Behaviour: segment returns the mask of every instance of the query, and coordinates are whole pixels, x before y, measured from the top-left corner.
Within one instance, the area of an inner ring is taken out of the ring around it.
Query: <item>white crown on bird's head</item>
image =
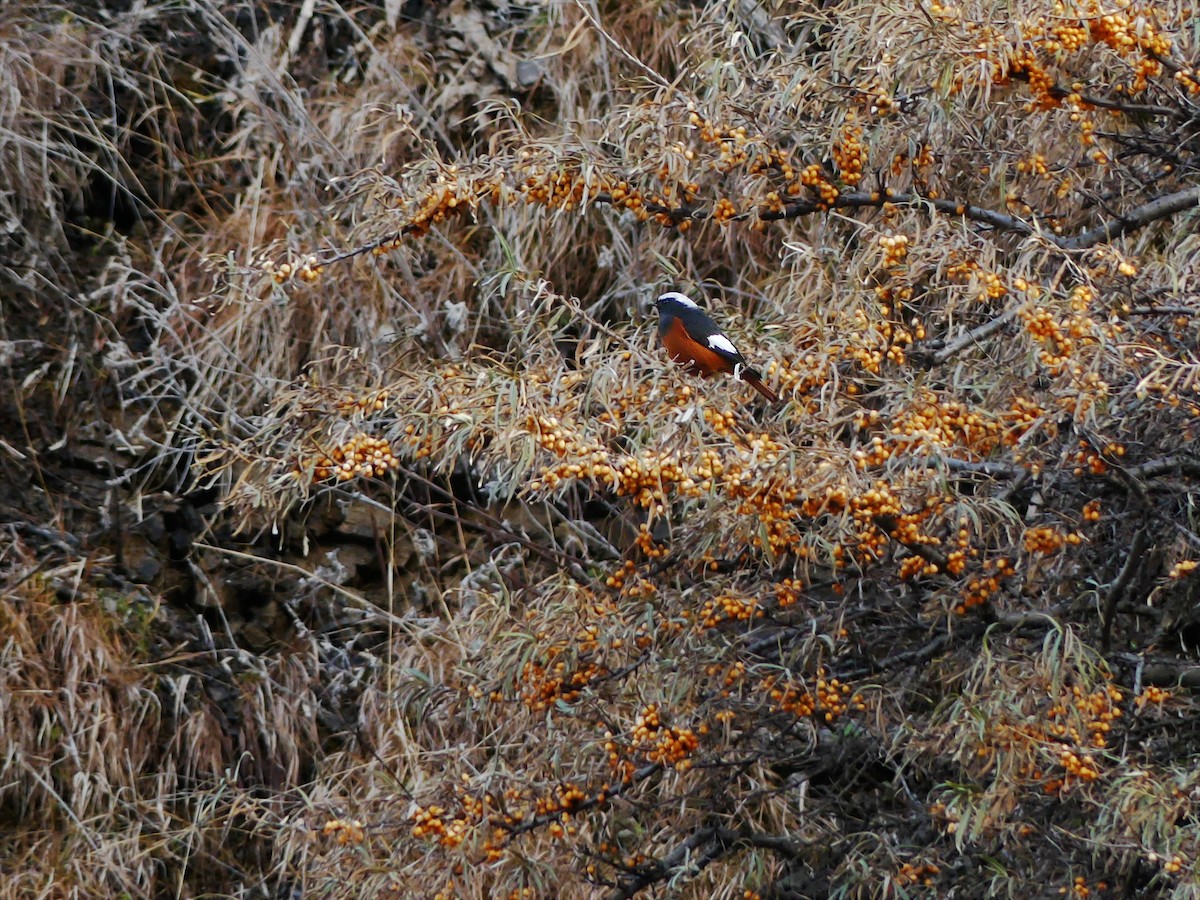
[[[656,305],[665,302],[673,302],[685,307],[693,309],[699,309],[698,305],[685,295],[679,292],[667,292],[659,296]]]

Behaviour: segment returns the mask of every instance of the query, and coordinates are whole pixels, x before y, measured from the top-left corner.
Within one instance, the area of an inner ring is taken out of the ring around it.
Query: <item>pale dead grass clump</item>
[[[429,7],[416,22],[324,5],[245,29],[209,3],[193,11],[219,60],[191,92],[153,65],[133,89],[216,125],[222,156],[199,163],[181,129],[154,131],[166,193],[188,201],[171,226],[117,240],[89,295],[117,403],[130,510],[189,489],[205,532],[178,565],[198,579],[197,549],[304,577],[276,582],[288,637],[266,651],[244,647],[223,608],[189,613],[186,641],[164,647],[169,615],[82,591],[74,605],[56,597],[64,577],[12,564],[0,699],[7,749],[0,792],[22,886],[43,893],[298,892],[320,896],[625,897],[657,890],[698,897],[938,894],[977,889],[986,856],[990,891],[1019,894],[1035,883],[1103,893],[1102,883],[1184,897],[1197,885],[1185,691],[1143,681],[1151,645],[1162,682],[1184,679],[1192,601],[1189,493],[1196,477],[1196,170],[1193,7],[1099,4],[933,4],[905,11],[854,1],[816,13],[749,3]],[[669,286],[701,298],[784,400],[768,408],[738,381],[691,379],[656,348],[652,299]],[[379,584],[362,590],[310,543],[335,540],[314,524],[329,507],[378,512]],[[46,95],[31,51],[1,50],[23,100],[0,108],[0,151],[25,155],[34,127],[18,110],[68,125],[86,114]],[[161,60],[138,38],[101,61]],[[104,167],[85,154],[68,173],[77,189]],[[93,119],[86,146],[128,157]],[[196,597],[235,596],[214,582]],[[53,827],[20,831],[38,813]],[[1149,749],[1158,728],[1172,750]]]

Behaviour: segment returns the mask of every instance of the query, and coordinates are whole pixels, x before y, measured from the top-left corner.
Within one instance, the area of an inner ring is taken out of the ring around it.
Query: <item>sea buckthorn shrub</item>
[[[272,565],[297,581],[281,602],[288,633],[271,652],[316,668],[352,712],[295,701],[321,732],[279,786],[197,777],[221,802],[187,807],[198,828],[219,808],[224,829],[253,837],[262,882],[281,894],[466,897],[957,895],[1052,888],[1082,896],[1123,890],[1186,897],[1199,887],[1193,755],[1197,439],[1198,52],[1192,4],[1103,1],[883,5],[859,0],[818,8],[713,1],[626,4],[406,4],[370,11],[348,39],[309,60],[322,73],[298,89],[283,78],[314,11],[228,52],[238,76],[209,96],[230,122],[228,194],[201,214],[207,228],[144,280],[121,282],[150,336],[108,353],[139,475],[203,498],[203,550]],[[669,287],[701,299],[782,399],[771,405],[734,378],[695,378],[658,348],[653,298]],[[226,640],[218,612],[204,609],[202,655],[238,661],[250,650]],[[275,688],[253,671],[237,687],[250,699]],[[85,801],[62,819],[90,821]],[[193,659],[163,650],[165,666]]]
[[[1187,781],[1178,763],[1129,750],[1128,739],[1172,702],[1137,684],[1130,661],[1152,634],[1149,597],[1161,598],[1181,623],[1193,553],[1176,529],[1196,467],[1186,448],[1196,426],[1193,245],[1179,216],[1195,205],[1194,42],[1185,5],[1021,3],[1003,22],[975,3],[889,12],[865,4],[832,9],[811,33],[800,13],[745,19],[721,4],[674,10],[687,53],[624,30],[644,18],[617,14],[607,25],[561,9],[538,28],[575,29],[628,78],[610,95],[601,63],[557,58],[530,103],[495,102],[476,108],[468,153],[423,153],[407,165],[366,167],[341,183],[348,223],[327,252],[319,233],[294,232],[292,248],[262,246],[263,270],[236,273],[226,297],[339,310],[340,343],[361,344],[284,371],[267,426],[205,462],[231,517],[279,517],[338,485],[382,505],[441,484],[438,506],[475,506],[493,518],[485,540],[449,539],[476,566],[491,543],[518,542],[521,568],[459,609],[446,605],[444,646],[396,652],[423,680],[371,695],[370,743],[380,758],[405,766],[403,802],[369,768],[345,783],[333,820],[369,823],[322,835],[329,880],[355,868],[347,846],[369,847],[376,888],[417,879],[451,897],[607,889],[622,897],[669,882],[697,897],[782,889],[815,867],[864,889],[950,890],[961,853],[1029,843],[1056,821],[1071,821],[1071,878],[1031,862],[1009,868],[1007,889],[1052,878],[1077,895],[1129,878],[1186,889],[1197,838],[1171,833],[1166,796],[1144,780]],[[733,379],[696,380],[654,348],[653,296],[670,285],[702,297],[783,399],[767,407]],[[880,786],[913,766],[905,817],[930,838],[921,845],[846,842],[818,823],[852,814],[844,797],[869,763]],[[569,129],[532,115],[538,107],[571,111]],[[1120,839],[1136,850],[1100,859],[1093,847]],[[1137,831],[1102,811],[1114,802],[1144,825]],[[829,765],[834,792],[812,784],[812,768]],[[772,36],[808,34],[789,55]],[[256,402],[253,384],[232,385],[242,403]],[[832,840],[843,862],[827,861],[816,847]],[[444,603],[463,596],[431,581]],[[372,337],[387,318],[391,344]]]

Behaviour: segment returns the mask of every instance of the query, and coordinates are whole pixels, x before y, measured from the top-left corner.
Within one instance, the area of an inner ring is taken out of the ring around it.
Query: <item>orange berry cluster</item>
[[[437,804],[426,807],[419,807],[409,816],[412,822],[411,833],[415,838],[436,840],[443,848],[452,849],[459,847],[479,823],[479,818],[462,816],[447,819],[447,810]]]
[[[420,432],[412,422],[405,426],[402,442],[408,449],[410,457],[416,460],[428,459],[433,455],[435,448],[435,440],[432,434]]]
[[[712,628],[724,621],[745,621],[765,615],[765,611],[754,598],[745,598],[730,594],[722,594],[703,603],[698,615],[699,622],[702,628]]]
[[[631,749],[642,754],[648,761],[672,767],[681,772],[689,770],[693,763],[692,757],[699,746],[699,738],[693,729],[664,725],[661,714],[656,703],[645,707],[636,718],[631,736]]]
[[[1131,15],[1126,11],[1117,11],[1101,14],[1100,3],[1095,0],[1087,5],[1091,13],[1097,16],[1089,21],[1090,37],[1097,43],[1103,43],[1122,56],[1128,56],[1136,52],[1142,56],[1135,63],[1136,77],[1129,93],[1139,93],[1147,88],[1149,79],[1160,74],[1163,69],[1159,59],[1169,56],[1173,43],[1171,37],[1157,30],[1152,20],[1147,17]]]
[[[702,414],[705,421],[718,435],[726,436],[734,434],[737,426],[737,414],[733,411],[724,411],[706,406]]]
[[[567,429],[556,416],[530,416],[527,422],[527,428],[536,438],[541,447],[559,457],[566,457],[569,451],[572,458],[581,458],[585,449],[600,452],[603,456],[603,449],[597,445],[585,447],[583,442],[574,431]]]
[[[904,863],[893,877],[894,882],[900,886],[915,885],[919,884],[925,887],[932,887],[934,883],[934,876],[940,873],[940,869],[934,864],[915,864]]]
[[[1040,153],[1036,153],[1027,160],[1021,160],[1016,163],[1016,168],[1018,172],[1024,174],[1026,173],[1039,175],[1047,179],[1051,177],[1044,155]]]
[[[1079,755],[1069,748],[1063,747],[1060,751],[1059,763],[1065,771],[1068,779],[1073,777],[1085,781],[1094,781],[1099,777],[1100,771],[1094,757],[1090,754]],[[1045,786],[1046,793],[1056,793],[1069,783],[1064,779],[1051,779]]]
[[[1164,872],[1170,875],[1175,875],[1180,873],[1184,866],[1184,861],[1182,857],[1178,855],[1174,855],[1171,859],[1166,861],[1163,866]]]
[[[1069,363],[1077,345],[1075,339],[1067,334],[1051,312],[1040,306],[1022,308],[1019,312],[1019,316],[1025,324],[1026,330],[1045,347],[1039,354],[1040,361],[1056,375]]]
[[[583,202],[585,193],[590,186],[576,167],[535,164],[521,170],[527,173],[517,189],[524,195],[526,203],[543,205],[550,209],[573,210]],[[636,213],[643,221],[650,216],[644,208],[645,202],[640,194],[632,190],[626,181],[616,181],[610,184],[603,179],[593,187],[610,194],[614,208],[627,208]]]
[[[435,225],[441,224],[452,218],[474,212],[485,199],[496,205],[510,195],[505,183],[505,172],[493,166],[479,171],[461,171],[457,165],[451,165],[440,169],[431,183],[414,203],[404,225],[391,237],[376,242],[371,248],[372,254],[378,256],[397,249],[405,235],[424,236]]]
[[[1045,409],[1034,401],[1018,397],[1011,402],[1009,411],[1001,414],[1001,419],[1006,425],[1003,436],[1003,442],[1011,446],[1016,446],[1033,425],[1045,416]]]
[[[828,486],[821,495],[808,498],[800,503],[799,509],[802,516],[836,515],[844,511],[850,515],[850,534],[846,537],[851,547],[850,556],[864,562],[876,560],[884,555],[890,539],[911,547],[918,544],[936,545],[941,543],[940,539],[924,534],[920,526],[937,514],[942,502],[940,498],[928,498],[919,510],[906,514],[890,483],[878,480],[873,487],[859,496],[851,496],[843,486]],[[831,548],[832,564],[838,569],[848,564],[847,548],[839,544]],[[926,571],[924,564],[919,569],[926,575],[937,572],[936,565]],[[807,548],[801,546],[798,556],[808,558]],[[885,522],[888,531],[882,530]]]
[[[930,12],[944,24],[961,28],[965,38],[975,49],[972,55],[987,61],[982,71],[967,57],[951,88],[960,92],[966,80],[985,85],[1008,85],[1017,80],[1027,84],[1031,95],[1026,110],[1071,109],[1071,120],[1080,124],[1082,146],[1090,144],[1094,122],[1082,113],[1092,108],[1081,96],[1084,86],[1073,82],[1068,90],[1059,87],[1058,72],[1077,59],[1085,65],[1095,47],[1106,47],[1127,63],[1131,76],[1127,83],[1115,85],[1114,92],[1135,95],[1147,90],[1151,81],[1162,74],[1174,42],[1158,28],[1153,18],[1124,2],[1106,9],[1103,0],[1091,0],[1077,5],[1059,1],[1046,13],[1017,22],[1019,38],[1015,40],[999,28],[962,15],[957,7],[947,2],[932,2]],[[1193,93],[1200,93],[1190,69],[1172,63],[1173,70],[1186,73],[1184,77],[1174,76],[1177,83]],[[1108,157],[1098,149],[1093,151],[1093,161],[1100,165],[1108,164]]]
[[[866,102],[868,110],[871,116],[885,118],[899,111],[899,107],[894,98],[884,91],[875,91]]]
[[[862,142],[863,130],[861,126],[845,126],[832,147],[832,155],[842,180],[846,185],[854,187],[861,181],[865,164],[867,160],[867,151]]]
[[[994,753],[1024,752],[1016,758],[1016,771],[1027,783],[1036,784],[1046,793],[1056,794],[1078,782],[1094,782],[1102,775],[1102,769],[1095,753],[1106,748],[1113,723],[1121,717],[1122,692],[1110,683],[1090,691],[1076,684],[1066,691],[1062,685],[1046,679],[1039,685],[1030,685],[1027,696],[1034,697],[1041,695],[1050,698],[1042,712],[1014,710],[1012,719],[1007,712],[1000,712],[1001,721],[988,724],[985,740],[977,748],[977,756],[989,767],[995,765],[989,759]],[[1048,751],[1055,752],[1054,763],[1062,772],[1049,777],[1036,760]]]
[[[558,785],[552,796],[540,797],[535,801],[534,810],[538,816],[567,815],[578,808],[589,796],[580,786],[568,784]]]
[[[401,464],[388,440],[363,434],[358,434],[327,452],[318,454],[313,462],[313,476],[318,482],[333,478],[344,481],[359,477],[380,477],[399,468]],[[295,470],[297,474],[303,471],[306,465],[302,462],[296,465]]]
[[[1027,82],[1035,98],[1026,105],[1029,111],[1058,108],[1062,102],[1054,94],[1056,79],[1053,73],[1043,66],[1032,48],[1024,46],[1012,50],[1006,58],[1001,60],[992,79],[993,84],[1001,86],[1009,85],[1014,79]]]
[[[818,671],[814,693],[802,687],[790,684],[781,684],[777,676],[769,676],[760,683],[759,689],[765,692],[770,700],[772,712],[786,712],[798,718],[818,717],[827,723],[831,723],[849,712],[851,708],[862,712],[866,707],[860,695],[852,693],[852,688],[835,678],[826,680],[824,669]]]
[[[972,609],[980,607],[1001,589],[1002,582],[1015,576],[1016,570],[1007,558],[1001,558],[994,560],[989,560],[984,563],[985,572],[990,571],[990,574],[981,574],[968,580],[962,592],[962,599],[954,608],[956,615],[964,615]]]
[[[1150,80],[1163,72],[1160,59],[1169,55],[1173,45],[1172,38],[1158,30],[1150,19],[1126,9],[1105,12],[1099,0],[1089,0],[1081,10],[1085,20],[1071,19],[1064,3],[1055,3],[1054,18],[1042,16],[1023,24],[1023,38],[1049,57],[1078,53],[1086,49],[1089,43],[1106,46],[1123,58],[1136,57],[1131,63],[1135,77],[1126,92],[1133,94],[1145,91]],[[1051,108],[1053,80],[1045,85],[1045,71],[1035,60],[1029,73],[1031,86],[1040,85],[1040,108]]]
[[[828,178],[822,165],[818,163],[811,163],[801,171],[800,180],[801,184],[809,188],[818,194],[820,202],[819,207],[825,209],[832,208],[840,195],[840,191]]]
[[[1134,700],[1135,706],[1139,709],[1143,709],[1150,704],[1160,706],[1171,697],[1171,692],[1162,688],[1155,686],[1148,686]]]
[[[917,576],[934,574],[939,570],[937,566],[926,561],[923,557],[914,554],[903,559],[898,569],[898,577],[903,581],[911,580]]]
[[[1070,309],[1075,312],[1083,312],[1087,310],[1096,299],[1096,293],[1094,289],[1087,285],[1077,285],[1072,290],[1068,298]],[[1075,331],[1079,330],[1077,325]],[[1126,265],[1126,263],[1121,263],[1121,265]]]
[[[645,864],[648,858],[644,853],[636,852],[624,855],[619,847],[607,842],[600,842],[597,847],[597,854],[604,859],[628,871],[632,871]],[[597,876],[598,870],[594,863],[588,865],[586,871],[593,877]]]
[[[353,844],[361,844],[365,838],[365,832],[363,823],[356,819],[347,820],[338,818],[327,821],[322,830],[322,834],[327,837],[336,836],[337,843],[342,845]]]
[[[719,198],[714,204],[712,214],[712,218],[721,225],[727,224],[739,214],[736,206],[729,198]]]
[[[916,333],[924,333],[919,325],[914,325],[914,331],[885,319],[881,322],[873,322],[864,310],[856,308],[841,351],[843,357],[854,362],[864,371],[873,375],[879,375],[885,361],[904,366],[906,359],[905,348],[912,344]],[[895,290],[889,287],[880,293],[881,299],[892,299]],[[856,390],[854,385],[847,385],[847,392],[853,394]]]
[[[582,690],[594,681],[608,674],[608,669],[591,661],[570,672],[565,661],[559,660],[547,665],[528,660],[524,665],[520,677],[523,684],[520,692],[522,703],[535,712],[543,712],[553,707],[559,702],[572,703],[579,699]]]
[[[542,447],[559,457],[572,460],[544,468],[530,484],[530,491],[554,490],[567,481],[587,479],[600,486],[614,489],[617,496],[630,496],[635,504],[657,516],[663,516],[668,495],[677,491],[681,496],[699,498],[713,488],[713,479],[723,473],[724,467],[717,451],[702,451],[694,468],[686,469],[677,452],[644,450],[635,455],[625,455],[615,459],[597,442],[584,440],[564,428],[555,417],[540,417],[529,426]],[[705,418],[720,425],[717,431],[729,430],[729,420],[706,408]]]
[[[1174,78],[1189,94],[1196,95],[1200,94],[1200,77],[1198,77],[1196,71],[1190,67],[1183,67],[1175,72]]]
[[[388,390],[379,390],[360,395],[349,395],[337,401],[337,411],[343,414],[356,414],[365,415],[384,410],[387,406],[387,402],[389,394]]]
[[[1086,877],[1082,876],[1076,876],[1073,880],[1070,888],[1062,887],[1057,890],[1060,895],[1064,895],[1069,893],[1078,898],[1086,898],[1091,896],[1092,892],[1092,888],[1088,885]],[[1095,889],[1101,892],[1109,890],[1107,882],[1101,881],[1096,884]]]
[[[909,238],[904,234],[894,235],[889,234],[878,237],[878,242],[884,252],[883,267],[888,268],[895,268],[900,266],[906,258],[908,253]]]
[[[1124,696],[1120,690],[1111,685],[1085,693],[1080,686],[1074,685],[1066,698],[1054,704],[1046,713],[1049,734],[1060,739],[1068,739],[1078,746],[1086,745],[1100,749],[1107,745],[1107,737],[1114,721],[1122,716],[1122,711],[1117,704],[1123,702]],[[1075,716],[1082,717],[1083,731],[1068,721]]]
[[[1008,289],[998,274],[984,269],[980,264],[973,260],[965,260],[948,266],[946,273],[947,280],[973,284],[979,295],[979,299],[987,301],[999,299],[1008,293]],[[1019,279],[1014,285],[1019,290],[1025,288],[1025,283]]]
[[[718,145],[720,160],[717,166],[719,171],[726,172],[747,162],[750,156],[747,145],[763,141],[761,136],[750,137],[745,126],[737,126],[730,128],[723,128],[712,123],[693,110],[688,115],[689,124],[698,129],[699,139],[705,143]]]
[[[411,816],[411,832],[415,838],[433,840],[446,849],[458,848],[483,825],[490,825],[490,836],[481,844],[482,862],[491,863],[502,859],[511,837],[511,830],[538,817],[546,821],[547,831],[554,839],[577,835],[578,828],[570,822],[571,812],[590,800],[600,805],[605,802],[606,789],[592,799],[579,786],[561,783],[549,796],[537,797],[527,788],[508,788],[498,797],[488,792],[476,797],[468,788],[469,777],[464,772],[461,784],[454,789],[460,812],[452,817],[445,808],[436,804],[418,808]]]
[[[775,479],[764,484],[754,473],[776,461],[783,447],[766,432],[738,433],[736,414],[706,406],[702,416],[718,435],[728,438],[733,446],[726,449],[706,448],[685,464],[676,452],[645,450],[613,459],[598,444],[590,444],[563,430],[554,418],[544,418],[530,426],[542,446],[565,459],[580,460],[547,466],[530,485],[530,490],[555,489],[568,480],[591,479],[596,485],[607,487],[650,513],[650,519],[641,525],[634,546],[651,559],[664,555],[668,551],[654,541],[651,521],[666,514],[668,500],[672,497],[701,498],[717,489],[736,502],[738,514],[759,520],[749,539],[754,546],[762,546],[764,533],[771,551],[783,554],[798,548],[799,538],[795,528],[793,506],[799,491],[785,479]],[[608,576],[608,586],[626,590],[625,582],[633,575],[633,568],[624,568]]]
[[[803,585],[790,577],[784,579],[779,583],[775,585],[775,591],[777,604],[780,609],[785,609],[797,603],[803,590]]]
[[[861,471],[880,466],[897,455],[944,450],[965,450],[980,458],[986,457],[999,443],[1001,435],[1001,423],[991,417],[971,410],[960,402],[940,397],[931,391],[923,391],[919,397],[894,417],[894,424],[887,437],[876,435],[862,448],[855,451],[856,466]],[[872,421],[870,416],[858,420],[859,427],[867,427]]]
[[[1173,565],[1167,576],[1172,579],[1178,579],[1184,577],[1194,571],[1200,563],[1195,560],[1181,560]]]
[[[776,676],[770,676],[761,683],[760,688],[767,692],[772,704],[771,712],[779,711],[786,712],[798,718],[807,718],[812,716],[817,708],[817,699],[806,689],[792,685],[778,685]]]
[[[807,394],[828,382],[829,378],[828,372],[831,362],[827,357],[810,354],[798,360],[786,356],[771,360],[766,366],[763,373],[765,378],[778,386],[778,393],[783,397]]]
[[[1096,451],[1087,440],[1080,440],[1077,450],[1068,458],[1073,465],[1073,474],[1078,477],[1086,473],[1095,476],[1105,475],[1109,470],[1109,465],[1104,457],[1121,457],[1125,455],[1125,447],[1115,442],[1110,442],[1106,444],[1102,451]],[[1098,513],[1099,504],[1096,500],[1096,509]]]
[[[1047,526],[1027,528],[1023,536],[1023,546],[1026,552],[1044,555],[1050,555],[1058,552],[1065,545],[1079,545],[1083,539],[1082,535],[1074,532],[1065,534],[1055,528]]]
[[[775,178],[780,188],[767,193],[765,208],[773,212],[783,211],[783,200],[779,191],[787,196],[794,197],[801,193],[801,182],[797,180],[795,170],[787,151],[768,145],[763,135],[750,135],[745,126],[726,128],[715,125],[691,108],[688,117],[690,125],[697,129],[699,138],[704,143],[717,145],[719,156],[713,167],[719,172],[725,173],[744,165],[751,176],[769,176]],[[724,208],[719,217],[714,209],[714,218],[728,220],[726,213],[732,210],[731,204]]]
[[[717,677],[723,672],[722,684],[724,689],[722,696],[729,696],[729,689],[744,679],[747,672],[746,665],[742,660],[738,660],[729,665],[711,664],[705,668],[705,674],[710,677]],[[728,718],[728,714],[717,714],[718,721]]]
[[[321,264],[316,256],[310,255],[299,265],[287,262],[277,265],[269,261],[263,261],[262,270],[271,276],[276,284],[281,284],[293,277],[299,278],[304,282],[312,284],[318,281],[326,266]]]

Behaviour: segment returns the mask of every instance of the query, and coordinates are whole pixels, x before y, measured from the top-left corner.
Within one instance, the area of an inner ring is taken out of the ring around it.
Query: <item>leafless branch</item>
[[[619,796],[631,788],[662,771],[663,765],[659,763],[652,763],[638,769],[628,781],[618,782],[605,787],[568,809],[559,810],[555,812],[539,814],[514,826],[508,826],[498,823],[497,827],[506,828],[509,832],[509,840],[517,836],[562,819],[564,813],[576,814],[605,804],[613,798]]]
[[[1200,187],[1194,187],[1158,198],[1120,215],[1117,219],[1070,238],[1054,238],[1054,243],[1066,250],[1086,249],[1100,242],[1107,241],[1140,228],[1152,222],[1166,218],[1183,211],[1200,207]]]
[[[1102,631],[1102,646],[1106,651],[1109,646],[1112,626],[1118,602],[1135,574],[1144,561],[1145,551],[1149,544],[1149,529],[1143,526],[1135,534],[1122,569],[1107,591],[1103,612]]]
[[[973,461],[941,456],[932,456],[923,458],[906,457],[899,461],[899,468],[918,468],[945,469],[949,471],[983,475],[992,478],[1015,478],[1025,470],[1020,467],[985,461]]]
[[[768,850],[790,859],[800,856],[800,847],[789,838],[745,830],[737,830],[717,827],[699,829],[663,858],[648,864],[608,895],[608,900],[629,900],[646,887],[670,878],[686,864],[692,870],[698,872],[713,862],[740,849],[754,847]]]
[[[603,26],[595,12],[582,0],[576,0],[576,5],[584,15],[597,33],[623,57],[638,69],[655,84],[662,88],[670,90],[672,86],[668,80],[632,53],[613,37]]]
[[[1152,478],[1170,474],[1180,474],[1195,477],[1200,477],[1200,459],[1179,455],[1152,460],[1123,470],[1126,474],[1135,478]]]

